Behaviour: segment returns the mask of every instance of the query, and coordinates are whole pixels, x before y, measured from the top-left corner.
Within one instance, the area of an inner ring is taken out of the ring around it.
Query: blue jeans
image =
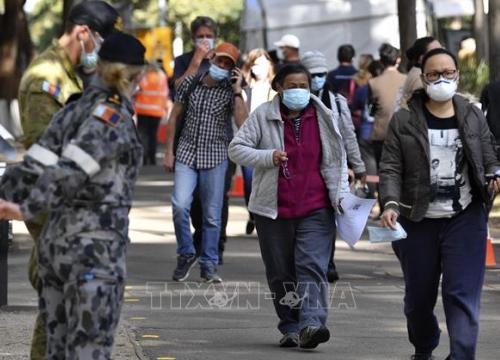
[[[288,219],[279,218],[275,220],[254,214],[254,218],[266,271],[266,275],[276,312],[280,320],[278,326],[279,331],[284,334],[294,332],[298,332],[306,326],[322,326],[326,325],[329,304],[328,293],[328,284],[326,275],[332,244],[332,232],[336,230],[334,211],[330,208],[316,210],[302,218]],[[282,301],[294,291],[302,301],[296,305],[291,305]]]
[[[419,222],[413,222],[403,217],[398,220],[408,234],[407,238],[393,243],[393,248],[400,262],[404,274],[405,284],[404,310],[407,320],[409,339],[414,346],[417,353],[430,353],[439,345],[440,331],[434,311],[437,299],[440,279],[442,274],[442,297],[448,331],[450,338],[450,356],[446,359],[457,360],[474,359],[479,328],[480,297],[484,278],[487,230],[487,214],[481,203],[473,202],[464,210],[453,218],[430,219],[426,218]]]
[[[190,256],[196,254],[190,226],[190,211],[193,200],[194,191],[198,187],[203,216],[202,223],[202,240],[201,253],[199,261],[201,266],[211,264],[216,266],[218,263],[218,246],[221,227],[221,218],[224,190],[224,179],[228,163],[226,160],[214,168],[197,170],[179,162],[175,162],[175,178],[174,189],[172,197],[173,215],[174,224],[177,243],[177,252],[179,255]]]

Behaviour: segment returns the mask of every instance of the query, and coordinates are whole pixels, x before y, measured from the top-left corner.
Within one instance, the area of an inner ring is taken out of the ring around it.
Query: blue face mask
[[[225,79],[229,78],[229,70],[226,70],[221,68],[214,64],[211,64],[209,70],[209,74],[211,78],[217,81],[221,81]]]
[[[323,89],[324,86],[326,81],[326,75],[324,76],[316,76],[312,77],[311,87],[313,91],[318,91],[322,89]]]
[[[84,72],[88,74],[94,72],[96,69],[98,61],[98,52],[100,48],[100,44],[95,40],[93,35],[90,32],[90,37],[94,45],[94,49],[90,52],[85,52],[85,47],[83,41],[80,41],[81,46],[82,50],[80,57],[80,62],[83,67]]]
[[[310,100],[310,93],[309,89],[293,88],[295,89],[288,89],[283,91],[282,98],[282,103],[289,109],[294,111],[298,111],[304,109],[308,104]]]

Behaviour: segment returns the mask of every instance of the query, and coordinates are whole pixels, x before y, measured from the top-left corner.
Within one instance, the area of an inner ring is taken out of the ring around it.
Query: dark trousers
[[[221,219],[221,229],[219,243],[219,255],[224,251],[227,238],[226,230],[228,221],[229,198],[228,193],[231,188],[232,180],[236,170],[236,164],[230,161],[229,160],[224,182],[224,195]],[[196,255],[199,256],[201,252],[202,234],[202,208],[197,189],[194,194],[191,209],[190,211],[191,221],[194,228],[193,240],[196,251]]]
[[[383,150],[384,141],[372,141],[372,146],[377,168],[377,175],[379,172],[380,168],[380,163]],[[380,194],[378,197],[378,202],[380,210],[381,214],[383,210],[383,205],[381,202]],[[377,183],[376,189],[377,187],[377,191],[379,191],[379,187]]]
[[[252,188],[253,170],[253,168],[249,167],[241,166],[244,184],[244,197],[246,206],[248,207],[249,202]],[[253,220],[253,214],[249,212],[249,219]]]
[[[270,290],[273,295],[273,301],[279,320],[278,329],[283,333],[297,332],[306,326],[316,326],[325,325],[328,312],[328,284],[326,274],[332,244],[331,235],[335,230],[335,221],[333,209],[319,209],[304,217],[295,219],[272,219],[254,214],[254,217],[267,279]],[[296,299],[303,299],[296,305]]]
[[[401,264],[405,281],[405,289],[404,310],[407,320],[409,339],[414,346],[417,353],[430,353],[438,346],[440,334],[438,322],[434,314],[434,308],[437,300],[439,283],[442,274],[442,296],[450,342],[450,360],[471,360],[475,358],[476,343],[478,339],[480,299],[485,269],[485,247],[487,235],[487,212],[480,203],[474,202],[454,218],[426,219],[419,222],[413,222],[401,217],[399,221],[408,234],[407,238],[393,243],[393,248]]]
[[[157,140],[157,133],[161,118],[141,115],[138,115],[138,132],[142,143],[144,148],[144,165],[150,164],[155,166],[156,162]]]

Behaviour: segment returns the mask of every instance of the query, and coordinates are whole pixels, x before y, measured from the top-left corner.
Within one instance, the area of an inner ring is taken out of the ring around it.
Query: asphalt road
[[[329,342],[312,351],[302,351],[298,349],[282,349],[277,346],[280,335],[276,329],[277,321],[267,287],[256,234],[244,235],[247,214],[242,199],[236,198],[231,200],[228,232],[230,236],[225,254],[225,264],[219,268],[225,283],[217,286],[200,283],[198,268],[193,269],[187,284],[172,283],[171,277],[175,264],[175,239],[171,214],[170,197],[173,183],[170,175],[164,174],[160,168],[145,168],[137,185],[135,206],[131,213],[131,233],[132,243],[129,249],[128,264],[129,278],[122,318],[129,323],[145,359],[305,359],[378,359],[408,359],[412,349],[407,339],[405,320],[402,312],[404,289],[399,266],[389,245],[371,245],[366,239],[357,244],[355,251],[339,241],[337,248],[337,264],[341,279],[330,291],[330,313],[328,323],[332,336]],[[477,360],[500,360],[500,269],[490,269],[487,273],[482,302],[482,317]],[[441,343],[435,354],[438,359],[444,359],[449,351],[443,308],[438,304],[437,311],[442,331]],[[500,246],[496,245],[497,260],[500,260]]]

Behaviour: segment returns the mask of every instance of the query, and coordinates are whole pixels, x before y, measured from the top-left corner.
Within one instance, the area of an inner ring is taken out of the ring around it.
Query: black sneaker
[[[412,355],[410,359],[411,360],[435,360],[435,357],[431,355],[433,354],[431,353],[417,353],[413,355]]]
[[[254,220],[249,219],[247,222],[246,227],[246,231],[245,231],[247,235],[248,235],[252,234],[255,228],[255,224]]]
[[[330,332],[326,327],[322,326],[319,327],[315,326],[307,326],[301,330],[299,336],[299,346],[304,349],[312,349],[317,347],[321,343],[327,342],[330,337]]]
[[[298,345],[298,334],[296,333],[285,333],[281,339],[280,338],[279,345],[280,347],[285,348],[297,347]]]
[[[333,283],[339,280],[339,276],[335,266],[331,263],[329,263],[327,273],[327,278],[329,283]]]
[[[217,274],[217,270],[215,266],[211,265],[205,265],[205,264],[201,266],[201,278],[204,279],[206,283],[222,283],[222,278]]]
[[[172,277],[174,281],[178,281],[180,282],[184,281],[189,277],[189,273],[190,271],[196,263],[197,259],[197,257],[193,255],[194,256],[189,256],[179,255],[177,258],[177,266]]]

